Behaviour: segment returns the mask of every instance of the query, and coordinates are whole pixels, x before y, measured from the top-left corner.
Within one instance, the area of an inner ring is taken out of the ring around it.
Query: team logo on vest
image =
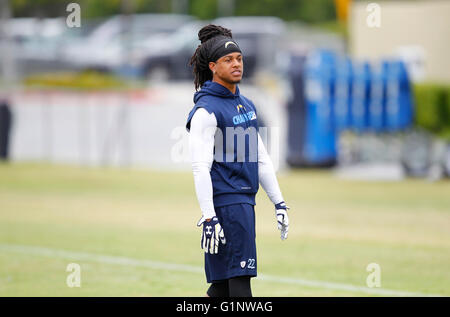
[[[242,261],[240,262],[241,268],[244,268],[246,265],[246,261]]]
[[[253,111],[248,111],[250,112],[241,113],[233,117],[233,121],[234,125],[236,125],[244,122],[247,121],[255,120],[257,117],[255,112]],[[238,113],[240,110],[241,109],[246,109],[240,104],[236,106]]]

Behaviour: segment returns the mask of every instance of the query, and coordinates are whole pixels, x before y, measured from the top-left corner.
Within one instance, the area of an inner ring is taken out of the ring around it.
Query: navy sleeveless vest
[[[258,126],[257,113],[253,102],[241,95],[237,86],[235,95],[224,86],[208,80],[194,96],[195,105],[188,115],[186,127],[189,132],[192,117],[198,108],[204,108],[210,113],[214,113],[217,121],[217,128],[215,137],[214,160],[210,172],[212,181],[214,206],[218,207],[240,203],[246,203],[255,205],[255,196],[259,188],[257,147],[258,149]]]

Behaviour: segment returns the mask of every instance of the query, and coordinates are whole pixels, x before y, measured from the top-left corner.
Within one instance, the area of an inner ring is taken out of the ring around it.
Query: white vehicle
[[[85,39],[68,44],[64,49],[64,58],[68,63],[72,63],[80,68],[96,68],[109,70],[113,68],[118,67],[130,59],[136,47],[139,47],[139,43],[158,34],[169,34],[185,23],[193,19],[186,15],[164,14],[136,14],[131,16],[118,15],[112,17],[99,26]]]

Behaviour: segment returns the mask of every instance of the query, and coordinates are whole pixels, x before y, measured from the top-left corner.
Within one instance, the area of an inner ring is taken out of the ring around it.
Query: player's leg
[[[228,280],[217,282],[212,283],[207,291],[207,296],[210,297],[252,297],[251,285],[250,280],[250,276],[238,276],[240,277],[231,278]]]
[[[228,280],[224,280],[224,281],[215,282],[211,284],[211,285],[207,291],[207,296],[210,297],[229,297],[229,287]]]
[[[241,276],[233,278],[232,278],[228,280],[229,294],[230,297],[252,297],[250,278],[250,276]]]
[[[207,282],[212,284],[207,293],[208,296],[252,296],[250,285],[250,277],[257,277],[257,267],[255,235],[255,221],[254,206],[249,204],[237,204],[221,207],[216,207],[216,212],[225,234],[227,241],[225,245],[219,244],[219,254],[213,254],[205,253],[205,270]],[[218,281],[223,281],[227,281],[228,291],[223,284],[213,285]],[[233,288],[233,294],[223,295],[227,292],[230,293],[230,287]],[[219,291],[221,295],[216,295]]]
[[[233,247],[232,266],[228,283],[230,297],[252,297],[251,284],[251,278],[257,275],[256,247],[255,240],[256,236],[255,231],[255,219],[254,206],[249,204],[237,204],[229,207],[228,211],[231,226],[228,231],[228,235],[230,238],[230,243]]]

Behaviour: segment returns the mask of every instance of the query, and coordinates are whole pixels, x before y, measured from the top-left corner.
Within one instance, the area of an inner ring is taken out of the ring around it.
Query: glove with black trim
[[[210,219],[206,219],[202,217],[197,224],[197,226],[203,226],[201,242],[201,246],[205,253],[216,254],[218,253],[219,242],[226,245],[226,239],[222,228],[217,217],[214,217]]]
[[[286,205],[284,201],[275,205],[275,213],[277,221],[277,226],[281,233],[281,240],[283,240],[287,239],[288,235],[289,227],[289,220],[287,212],[290,208]]]

